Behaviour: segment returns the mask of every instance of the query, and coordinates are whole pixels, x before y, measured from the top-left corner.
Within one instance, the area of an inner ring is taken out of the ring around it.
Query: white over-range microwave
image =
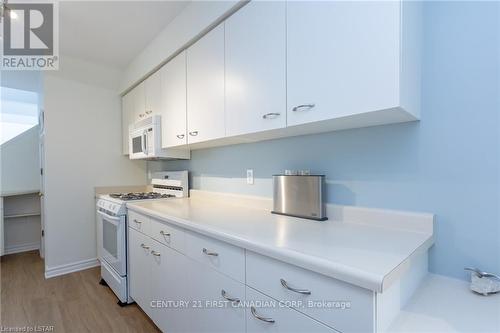
[[[161,115],[154,115],[134,123],[129,126],[129,159],[190,159],[190,152],[187,147],[180,149],[164,149],[161,147],[162,143],[161,136]]]

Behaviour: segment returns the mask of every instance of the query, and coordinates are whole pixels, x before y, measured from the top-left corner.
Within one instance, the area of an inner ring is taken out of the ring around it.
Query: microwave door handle
[[[143,135],[143,141],[142,139],[143,147],[143,153],[146,155],[148,155],[148,145],[147,141],[148,139],[147,134],[147,130],[144,130]]]
[[[145,154],[145,137],[143,132],[141,140],[141,149],[143,154]]]

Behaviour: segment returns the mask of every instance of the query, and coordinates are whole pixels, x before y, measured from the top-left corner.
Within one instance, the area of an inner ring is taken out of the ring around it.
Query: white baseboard
[[[46,279],[75,272],[95,267],[100,266],[100,263],[97,258],[93,258],[72,263],[53,267],[46,267],[45,274]]]
[[[8,247],[5,248],[2,254],[3,255],[13,254],[35,250],[39,250],[40,246],[40,242],[36,242],[32,243],[28,243],[16,245]]]

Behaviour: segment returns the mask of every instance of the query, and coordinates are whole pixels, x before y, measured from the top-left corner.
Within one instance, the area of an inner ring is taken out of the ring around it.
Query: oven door
[[[119,276],[126,276],[126,216],[112,216],[102,211],[98,211],[98,214],[101,220],[102,236],[101,250],[102,260],[106,261],[116,272]]]
[[[129,155],[130,159],[139,159],[148,157],[148,136],[146,130],[140,129],[142,130],[135,130],[130,132],[129,141]]]

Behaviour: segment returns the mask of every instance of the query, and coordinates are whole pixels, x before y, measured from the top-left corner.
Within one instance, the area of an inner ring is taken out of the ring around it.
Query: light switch
[[[247,184],[252,185],[254,184],[254,180],[253,169],[248,169],[246,170],[247,180]]]

